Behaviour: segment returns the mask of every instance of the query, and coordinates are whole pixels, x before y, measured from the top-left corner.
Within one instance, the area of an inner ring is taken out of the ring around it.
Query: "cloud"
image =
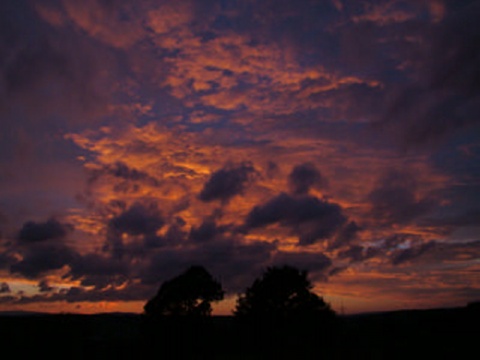
[[[289,263],[312,270],[316,281],[324,281],[327,275],[337,273],[334,281],[324,284],[334,297],[345,290],[346,298],[377,299],[398,282],[397,292],[425,275],[423,286],[449,274],[454,289],[473,287],[479,244],[445,244],[473,239],[478,216],[475,186],[478,177],[474,170],[478,105],[477,4],[451,1],[294,1],[141,1],[67,0],[2,2],[0,16],[0,111],[5,129],[0,154],[2,212],[9,218],[1,227],[0,266],[6,282],[9,275],[32,284],[31,278],[36,278],[38,296],[22,295],[22,303],[48,301],[146,300],[162,282],[193,264],[203,264],[233,292],[243,290],[267,265]],[[437,155],[429,144],[449,138]],[[377,119],[391,136],[370,125]],[[342,288],[342,279],[350,279],[354,290]],[[407,153],[398,153],[397,142],[411,150]],[[470,161],[459,164],[462,156]]]
[[[341,259],[346,259],[344,258],[350,259],[351,262],[361,262],[382,254],[382,249],[374,247],[366,247],[359,245],[352,245],[347,248],[343,250],[338,253],[338,258]]]
[[[407,84],[401,89],[396,91],[396,96],[391,96],[391,100],[382,120],[383,130],[389,129],[396,139],[400,139],[401,145],[407,148],[423,148],[441,143],[462,129],[466,129],[478,126],[480,110],[478,99],[480,95],[479,54],[480,48],[477,44],[480,33],[480,26],[476,20],[480,10],[480,5],[474,2],[469,4],[461,3],[454,11],[450,11],[441,22],[436,24],[420,35],[424,43],[422,55],[413,60],[416,65],[416,82]]]
[[[189,236],[189,239],[196,242],[207,242],[215,239],[215,237],[222,234],[225,228],[217,226],[216,221],[214,217],[209,217],[204,219],[198,227],[192,226]]]
[[[338,248],[350,244],[354,240],[355,240],[359,232],[363,230],[363,228],[357,225],[356,221],[350,221],[339,231],[335,239],[330,243],[329,248],[330,250]]]
[[[146,252],[148,248],[158,247],[162,245],[163,239],[156,234],[165,224],[165,220],[155,201],[145,201],[141,202],[137,201],[117,215],[109,220],[107,226],[107,234],[105,243],[103,249],[105,252],[109,252],[117,259],[136,257]]]
[[[479,63],[478,54],[480,50],[476,40],[480,34],[480,27],[475,20],[480,10],[480,5],[474,2],[452,13],[436,30],[441,39],[434,37],[432,45],[434,53],[433,57],[429,59],[431,67],[428,73],[429,83],[432,90],[442,89],[453,90],[460,92],[465,96],[466,102],[470,101],[472,96],[477,96],[480,90],[480,76],[478,68]]]
[[[27,304],[37,303],[60,302],[74,303],[83,302],[93,302],[110,301],[114,302],[121,301],[142,301],[152,296],[152,289],[139,284],[129,284],[129,286],[113,286],[105,288],[97,288],[89,289],[79,286],[73,286],[61,289],[57,292],[51,292],[41,293],[30,296],[22,294],[20,297],[0,297],[5,302],[24,305]]]
[[[313,163],[304,163],[295,166],[290,174],[288,179],[290,188],[293,194],[300,195],[309,193],[311,187],[315,186],[322,187],[325,185],[326,181],[322,176],[320,172]]]
[[[421,220],[421,225],[428,226],[440,229],[446,234],[451,234],[457,229],[467,227],[473,227],[477,226],[480,222],[480,209],[477,208],[476,202],[474,198],[471,199],[476,203],[470,210],[466,207],[462,207],[467,209],[465,212],[465,210],[459,214],[454,214],[446,216],[445,215],[437,217],[429,217]]]
[[[65,236],[73,230],[73,226],[69,224],[62,224],[57,219],[52,218],[44,222],[39,222],[29,221],[24,224],[18,233],[17,238],[21,241],[26,243],[30,243],[41,242],[48,240],[55,240],[64,238]]]
[[[392,260],[391,260],[393,265],[399,265],[403,263],[411,261],[419,257],[426,252],[432,250],[436,245],[436,241],[429,241],[431,242],[424,243],[416,246],[412,246],[406,249],[398,251],[399,252],[394,253]]]
[[[326,255],[320,252],[299,252],[281,251],[277,251],[273,257],[272,261],[273,265],[289,265],[297,267],[297,268],[306,270],[312,273],[324,273],[331,267],[333,263],[331,259]]]
[[[479,258],[480,254],[480,241],[476,240],[457,242],[442,242],[433,240],[431,241],[413,242],[408,248],[391,252],[391,262],[395,265],[407,263],[411,265],[420,264],[431,266],[440,266],[437,264],[450,264],[461,270],[476,272],[475,260]]]
[[[127,1],[118,1],[114,4],[108,1],[86,0],[86,2],[80,5],[77,1],[71,0],[64,0],[63,5],[65,11],[73,22],[91,36],[109,45],[119,48],[129,48],[146,35],[142,25],[141,11],[135,11],[136,7],[139,10],[143,8],[142,1],[134,6]]]
[[[15,262],[16,262],[16,260],[12,255],[10,251],[6,250],[2,251],[0,251],[0,268],[1,270],[8,269],[11,264]]]
[[[106,164],[99,168],[95,168],[89,169],[90,175],[89,181],[94,182],[98,180],[101,176],[109,175],[116,178],[124,180],[127,182],[142,182],[152,186],[159,186],[159,181],[154,177],[150,175],[146,172],[131,167],[120,161],[118,161],[112,164]],[[121,187],[119,183],[118,188]]]
[[[243,193],[248,183],[252,178],[255,172],[255,170],[252,164],[248,162],[244,162],[237,165],[228,165],[220,169],[213,173],[204,185],[199,195],[200,200],[206,202],[210,202],[215,200],[219,200],[223,202],[227,202],[235,196]]]
[[[336,59],[331,59],[327,50],[319,52],[318,48],[337,46],[336,41],[325,28],[333,21],[327,15],[338,15],[333,6],[327,3],[314,6],[308,1],[301,1],[294,10],[288,5],[273,4],[269,2],[254,4],[246,7],[236,6],[227,11],[219,11],[217,16],[206,16],[198,20],[196,26],[178,29],[169,27],[169,36],[156,38],[158,45],[169,50],[166,60],[170,70],[164,82],[169,88],[173,96],[183,100],[188,107],[213,109],[244,114],[242,121],[257,126],[255,119],[259,116],[274,116],[294,114],[304,111],[322,111],[331,109],[336,97],[353,86],[364,85],[365,89],[380,87],[380,82],[361,75],[338,71]],[[332,68],[318,62],[317,57],[331,62]],[[301,61],[307,52],[310,61]],[[225,27],[231,29],[236,31],[225,31]],[[327,122],[329,117],[323,117]]]
[[[2,4],[0,19],[0,50],[4,55],[0,63],[0,91],[2,95],[0,110],[6,117],[5,121],[19,121],[15,117],[20,106],[28,116],[26,120],[33,124],[40,119],[49,123],[60,121],[56,117],[61,116],[62,124],[82,123],[97,120],[97,116],[106,113],[110,92],[105,91],[103,86],[115,67],[111,61],[109,70],[102,61],[109,57],[107,52],[82,38],[82,36],[67,28],[60,32],[52,30],[49,24],[42,21],[29,2],[15,2],[9,1]]]
[[[148,24],[156,34],[167,34],[186,26],[194,17],[195,5],[188,1],[184,1],[180,2],[166,2],[153,9],[148,12]]]
[[[0,285],[0,294],[10,293],[11,291],[10,286],[5,282],[1,282]]]
[[[22,253],[22,259],[10,266],[10,272],[20,274],[28,278],[35,278],[49,271],[61,269],[64,266],[70,263],[76,257],[76,252],[62,244],[33,244],[25,248]]]
[[[411,11],[415,9],[408,9],[408,6],[402,5],[404,6],[399,5],[394,1],[385,1],[379,4],[364,4],[365,11],[358,15],[352,16],[351,20],[355,23],[362,22],[370,22],[381,27],[388,25],[399,23],[403,23],[412,20],[417,16],[416,12]]]
[[[343,213],[342,208],[337,204],[311,196],[294,197],[284,193],[283,193],[271,199],[264,204],[255,206],[249,213],[246,218],[245,223],[246,228],[250,230],[274,224],[279,224],[291,229],[292,233],[298,236],[298,245],[309,245],[321,240],[325,240],[330,238],[338,232],[347,221],[347,217]]]
[[[81,256],[76,256],[69,264],[70,270],[68,274],[74,280],[80,280],[80,284],[83,286],[93,286],[97,289],[103,289],[109,286],[120,285],[127,280],[131,270],[129,264],[125,260],[119,259],[113,256],[92,253]]]
[[[47,280],[45,279],[41,279],[43,280],[40,280],[37,286],[38,286],[40,292],[42,293],[46,292],[50,292],[55,289],[53,288],[55,287],[50,286]]]
[[[418,184],[412,174],[394,170],[386,173],[378,180],[376,187],[372,190],[368,196],[369,203],[371,204],[371,215],[375,220],[385,225],[402,224],[407,224],[428,213],[436,203],[434,199],[428,195],[419,195]]]
[[[259,241],[246,244],[236,239],[225,237],[216,240],[177,249],[167,248],[161,249],[151,256],[147,266],[141,270],[140,277],[145,284],[157,285],[163,281],[179,273],[193,264],[199,264],[204,266],[216,277],[220,279],[224,288],[230,293],[236,293],[243,290],[270,262],[272,253],[276,248],[275,244]]]
[[[160,211],[155,203],[145,204],[138,202],[132,205],[127,209],[117,216],[116,216],[109,221],[109,229],[115,232],[131,235],[142,235],[153,234],[163,226],[165,222]]]
[[[168,228],[164,235],[159,236],[157,235],[149,236],[151,235],[146,235],[144,239],[144,243],[147,248],[157,248],[162,246],[169,245],[174,246],[180,244],[188,238],[188,233],[185,227],[186,223],[184,219],[178,216],[171,220]]]

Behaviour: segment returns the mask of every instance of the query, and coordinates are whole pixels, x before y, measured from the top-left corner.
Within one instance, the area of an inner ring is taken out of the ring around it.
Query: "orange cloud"
[[[307,67],[298,63],[294,55],[274,44],[252,44],[250,37],[232,33],[219,34],[207,41],[202,41],[196,34],[180,29],[171,35],[175,43],[158,42],[160,46],[177,50],[179,54],[165,60],[170,66],[170,71],[163,84],[169,86],[173,95],[184,100],[189,106],[200,105],[226,110],[238,110],[244,108],[250,113],[259,114],[287,114],[322,107],[330,107],[331,103],[327,99],[321,100],[313,97],[354,85],[365,84],[368,88],[382,86],[378,81],[360,78],[356,76],[329,72],[321,66]]]
[[[160,200],[165,214],[180,214],[187,222],[187,229],[201,224],[205,215],[211,213],[219,204],[201,202],[199,195],[210,176],[227,164],[239,164],[249,159],[257,174],[242,195],[223,205],[224,209],[219,223],[240,226],[253,207],[266,202],[282,192],[289,191],[287,176],[296,164],[308,162],[317,165],[323,177],[328,180],[328,187],[321,189],[312,189],[312,194],[321,197],[326,196],[342,206],[348,216],[366,229],[359,236],[364,241],[388,236],[392,228],[377,228],[383,220],[372,213],[370,194],[378,187],[383,185],[378,183],[390,169],[404,168],[403,172],[415,174],[415,188],[411,188],[410,181],[402,185],[401,191],[407,191],[411,199],[403,205],[402,211],[409,211],[407,207],[417,207],[442,188],[448,179],[435,173],[421,157],[405,162],[403,158],[394,159],[373,150],[362,150],[354,155],[353,150],[346,152],[344,144],[328,140],[321,142],[293,133],[284,133],[279,137],[274,132],[265,137],[258,145],[241,146],[243,140],[236,146],[220,145],[216,139],[231,136],[231,131],[221,135],[217,132],[181,132],[151,123],[142,127],[130,127],[120,130],[105,127],[99,133],[89,132],[68,135],[71,140],[94,155],[93,160],[85,162],[84,166],[90,174],[100,174],[90,186],[88,196],[104,206],[118,199],[130,205],[139,198],[154,198]],[[394,224],[396,233],[419,234],[430,240],[439,234],[437,229],[411,222]],[[266,239],[278,239],[287,244],[292,243],[291,235],[277,227],[256,230],[250,236]],[[100,226],[106,219],[90,218],[79,222],[79,226],[90,232]],[[276,164],[276,176],[269,175],[272,161]],[[385,189],[385,195],[396,190]],[[126,167],[121,175],[119,166]],[[95,228],[94,221],[100,221]],[[399,204],[391,203],[393,208]]]
[[[64,13],[59,9],[43,4],[38,3],[34,5],[36,9],[41,18],[50,24],[54,26],[60,26],[64,25],[67,20]]]
[[[24,302],[26,309],[38,304],[77,311],[137,308],[156,284],[193,261],[209,264],[218,275],[225,275],[232,294],[265,266],[285,261],[311,268],[317,290],[347,306],[349,311],[428,306],[434,293],[440,304],[454,304],[472,297],[478,287],[478,244],[460,233],[465,243],[451,243],[458,225],[473,224],[479,215],[466,197],[456,206],[456,195],[470,179],[453,173],[465,171],[456,161],[475,161],[475,147],[461,147],[462,158],[451,152],[446,171],[434,157],[443,157],[443,149],[401,153],[391,144],[401,134],[417,142],[458,128],[468,111],[451,112],[465,103],[449,93],[476,94],[474,82],[454,80],[477,68],[465,48],[476,35],[468,25],[460,35],[454,29],[459,20],[472,20],[469,7],[448,23],[445,1],[402,2],[393,0],[380,3],[333,0],[314,8],[309,0],[292,6],[281,2],[254,2],[246,7],[190,1],[143,1],[139,3],[65,0],[57,3],[35,4],[31,16],[40,18],[19,46],[3,45],[10,51],[4,73],[9,128],[22,124],[12,158],[6,132],[7,184],[0,194],[7,205],[23,198],[20,221],[43,223],[52,215],[76,229],[60,240],[47,238],[32,248],[17,240],[22,224],[0,220],[0,259],[2,282],[18,283],[22,276],[33,278],[2,298],[0,303]],[[438,56],[426,62],[416,55],[431,33],[423,31],[429,27],[454,47],[454,56],[444,60],[444,40],[438,43]],[[370,125],[384,116],[394,124],[391,136]],[[21,40],[25,27],[6,21],[4,26]],[[21,120],[24,113],[31,118],[31,136],[23,136],[25,125]],[[46,152],[41,163],[34,155],[39,149]],[[468,207],[446,219],[444,213]],[[33,47],[29,39],[44,31]],[[411,20],[426,22],[420,26],[407,26]],[[43,125],[43,138],[32,146]],[[51,259],[55,250],[64,260]],[[417,73],[428,70],[436,78]],[[63,160],[50,160],[53,152]],[[439,124],[438,114],[447,114]],[[445,69],[454,71],[445,78]],[[59,131],[69,132],[63,139]]]
[[[434,0],[432,1],[428,1],[427,4],[428,4],[431,15],[434,21],[437,22],[441,21],[445,16],[447,11],[446,6],[443,0]]]
[[[183,1],[181,2],[166,2],[152,10],[149,10],[147,17],[149,26],[158,34],[166,34],[174,30],[187,25],[193,18],[193,7],[190,1]]]
[[[394,1],[388,1],[378,4],[373,4],[365,3],[364,5],[366,8],[363,14],[352,17],[352,21],[356,23],[364,21],[374,22],[380,26],[388,25],[394,23],[401,23],[407,21],[416,17],[416,12],[410,11],[394,7],[397,5],[397,1],[393,0]]]
[[[122,13],[131,13],[134,7],[123,2],[119,7],[117,3],[110,5],[94,0],[87,0],[80,3],[78,1],[64,0],[63,3],[65,11],[74,23],[91,36],[112,46],[120,48],[128,48],[145,36],[144,30],[142,26],[142,19],[135,17],[129,17],[129,19],[125,19]]]

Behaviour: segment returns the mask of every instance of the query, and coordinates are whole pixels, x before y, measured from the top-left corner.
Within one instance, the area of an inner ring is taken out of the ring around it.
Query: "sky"
[[[95,313],[106,311],[141,312],[145,302],[155,294],[162,283],[193,265],[202,265],[223,284],[227,298],[214,306],[214,314],[229,314],[237,297],[269,266],[288,264],[308,271],[315,290],[339,312],[351,313],[400,309],[462,306],[480,299],[480,27],[480,1],[451,0],[84,0],[2,0],[0,6],[0,289],[0,310]]]

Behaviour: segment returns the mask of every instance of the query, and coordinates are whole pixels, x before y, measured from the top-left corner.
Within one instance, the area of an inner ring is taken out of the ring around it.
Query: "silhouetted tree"
[[[237,317],[257,319],[293,320],[318,319],[318,317],[327,318],[333,318],[334,312],[326,302],[322,298],[311,291],[313,286],[308,279],[308,275],[307,271],[302,271],[290,266],[285,266],[281,267],[272,267],[268,268],[261,278],[256,279],[251,287],[247,288],[246,292],[238,298],[236,308],[234,312]]]
[[[211,301],[219,301],[223,299],[224,292],[220,283],[214,279],[210,273],[203,266],[192,266],[188,270],[176,277],[163,283],[155,297],[148,301],[144,307],[145,313],[152,316],[206,316],[210,315],[212,310],[211,305]]]

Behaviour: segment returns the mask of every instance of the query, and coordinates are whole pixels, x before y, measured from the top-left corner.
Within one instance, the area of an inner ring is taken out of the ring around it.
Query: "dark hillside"
[[[480,334],[479,327],[480,313],[471,309],[461,308],[453,309],[409,310],[343,317],[343,330],[344,338],[342,343],[349,344],[341,349],[341,353],[347,357],[374,359],[392,358],[399,359],[410,358],[414,355],[419,357],[441,359],[463,359],[477,347],[476,343]]]
[[[466,308],[404,311],[346,316],[341,317],[326,327],[319,324],[308,326],[302,323],[278,324],[256,324],[240,322],[232,317],[214,317],[205,319],[169,318],[149,320],[140,315],[111,314],[97,315],[46,315],[0,316],[0,337],[3,349],[10,351],[17,357],[47,355],[51,358],[83,359],[136,358],[189,359],[271,359],[289,357],[307,359],[327,358],[346,359],[403,359],[417,357],[440,359],[463,359],[474,352],[478,352],[479,324],[480,314],[477,307]]]

